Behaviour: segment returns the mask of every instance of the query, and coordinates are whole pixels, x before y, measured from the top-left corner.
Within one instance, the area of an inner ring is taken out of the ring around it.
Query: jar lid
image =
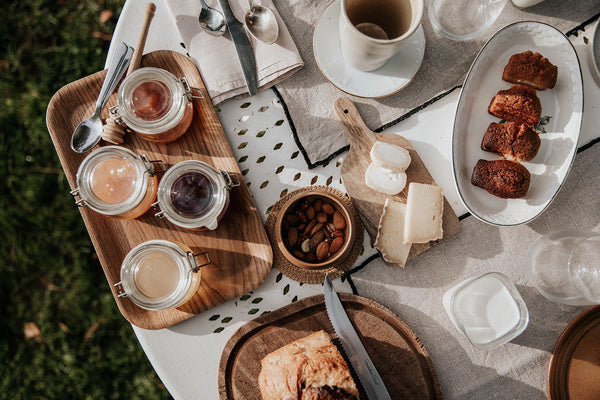
[[[140,244],[132,249],[122,262],[120,274],[121,280],[120,284],[127,297],[140,307],[151,310],[159,310],[177,306],[185,299],[192,284],[192,275],[198,271],[198,264],[194,256],[175,243],[165,240],[151,240]]]
[[[76,202],[81,206],[86,206],[95,211],[107,215],[117,215],[122,214],[134,208],[144,199],[148,185],[147,173],[151,175],[154,173],[154,167],[145,156],[139,156],[130,150],[119,146],[106,146],[92,152],[83,160],[78,169],[76,176],[77,188],[71,193],[82,198]]]
[[[166,217],[170,222],[185,228],[195,229],[204,227],[211,230],[216,229],[220,215],[228,203],[229,191],[232,185],[231,180],[227,181],[229,174],[225,171],[219,171],[207,163],[196,160],[187,160],[176,164],[167,171],[159,184],[156,205],[160,205],[161,211],[155,215],[159,217]]]
[[[165,132],[173,128],[180,122],[185,112],[185,105],[189,102],[185,88],[182,82],[171,73],[163,69],[151,67],[144,67],[134,71],[123,80],[118,93],[117,104],[118,112],[127,126],[136,132],[153,135]]]

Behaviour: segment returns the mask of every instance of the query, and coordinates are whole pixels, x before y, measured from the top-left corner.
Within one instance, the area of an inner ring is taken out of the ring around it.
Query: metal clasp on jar
[[[191,101],[194,99],[203,99],[205,98],[201,88],[194,87],[190,86],[186,78],[182,76],[179,80],[182,84],[184,88],[185,93],[184,94],[189,101]],[[200,96],[194,96],[192,93],[192,89],[198,90],[200,92]]]
[[[112,105],[114,106],[109,107],[109,114],[117,125],[126,127],[126,125],[122,117],[119,112],[118,104]]]
[[[139,157],[140,159],[143,163],[146,168],[147,172],[152,176],[158,173],[164,172],[168,169],[167,168],[166,164],[161,160],[149,160],[146,155],[140,155]]]
[[[233,187],[237,187],[240,186],[240,182],[238,177],[237,174],[231,174],[227,171],[225,170],[221,170],[219,171],[224,178],[226,182],[226,186],[227,190],[231,190]],[[235,182],[234,180],[233,178],[235,178]]]
[[[87,203],[85,199],[81,197],[80,196],[80,192],[79,187],[76,188],[70,191],[70,193],[75,199],[75,204],[79,207],[86,207],[87,205]],[[80,197],[78,200],[77,197]]]
[[[127,297],[127,294],[124,289],[121,281],[119,282],[114,284],[115,290],[117,294],[117,297],[120,298]]]
[[[212,262],[207,252],[197,253],[198,254],[193,254],[190,252],[186,252],[186,256],[189,264],[192,271],[193,272],[195,273],[199,271],[199,269],[212,263]],[[201,262],[199,258],[201,256],[205,257],[204,258],[204,263]]]

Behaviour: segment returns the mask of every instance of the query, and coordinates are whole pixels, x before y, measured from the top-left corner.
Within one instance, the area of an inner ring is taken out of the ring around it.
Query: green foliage
[[[46,107],[52,96],[63,85],[103,69],[110,39],[124,0],[100,0],[23,0],[3,3],[0,30],[0,207],[0,360],[0,399],[118,399],[163,399],[169,397],[144,354],[129,324],[118,310],[73,199],[47,130],[45,120]],[[25,334],[25,326],[40,328],[31,332],[28,338]]]

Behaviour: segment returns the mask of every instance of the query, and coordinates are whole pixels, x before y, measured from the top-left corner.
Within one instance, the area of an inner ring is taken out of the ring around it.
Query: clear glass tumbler
[[[530,281],[542,295],[554,302],[572,305],[587,305],[600,304],[600,234],[595,232],[573,231],[557,231],[542,236],[532,245],[527,258],[527,270]]]
[[[428,16],[435,30],[447,37],[456,40],[470,40],[477,36],[489,27],[498,17],[502,11],[508,0],[427,0]]]

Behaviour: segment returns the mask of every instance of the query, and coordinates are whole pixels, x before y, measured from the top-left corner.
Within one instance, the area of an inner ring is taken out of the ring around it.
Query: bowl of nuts
[[[275,222],[275,231],[277,246],[287,260],[298,267],[310,269],[322,269],[344,261],[351,251],[356,234],[356,228],[357,224],[349,200],[345,201],[332,192],[315,189],[311,190],[301,191],[290,197],[282,207]]]

